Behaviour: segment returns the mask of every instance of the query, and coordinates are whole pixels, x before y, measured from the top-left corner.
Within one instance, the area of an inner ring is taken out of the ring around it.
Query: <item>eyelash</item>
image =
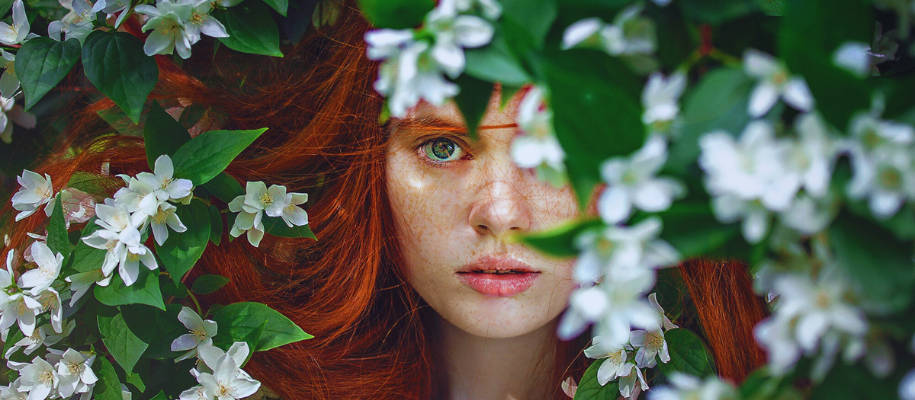
[[[446,167],[450,164],[460,161],[469,160],[473,158],[473,157],[466,144],[460,139],[456,137],[447,135],[441,135],[424,139],[415,149],[417,156],[424,162],[433,167],[440,168]],[[464,152],[461,158],[453,161],[436,161],[431,159],[425,154],[424,147],[433,142],[442,139],[446,139],[452,142]]]

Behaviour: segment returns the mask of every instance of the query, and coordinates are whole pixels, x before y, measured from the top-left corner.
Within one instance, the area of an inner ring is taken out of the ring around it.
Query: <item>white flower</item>
[[[24,348],[23,353],[29,355],[42,346],[51,346],[58,343],[71,333],[77,324],[72,319],[64,328],[62,333],[56,333],[50,325],[44,325],[34,330],[32,335],[25,337],[21,339],[8,349],[4,356],[8,359],[13,354],[21,348]]]
[[[576,281],[583,284],[596,282],[604,275],[616,280],[641,280],[646,276],[651,277],[652,268],[667,266],[676,263],[679,259],[677,252],[666,242],[657,238],[662,228],[660,218],[652,217],[631,227],[619,226],[609,226],[597,231],[584,232],[576,240],[576,244],[583,251],[576,263],[573,276]]]
[[[842,44],[832,55],[832,60],[834,64],[860,77],[867,76],[870,71],[871,64],[870,47],[867,43],[851,41]]]
[[[73,293],[69,304],[71,307],[88,292],[92,285],[97,283],[101,286],[108,286],[112,277],[111,275],[105,276],[101,269],[96,269],[85,272],[77,273],[69,276],[64,280],[71,283],[70,288]]]
[[[177,200],[182,199],[190,195],[193,188],[193,183],[187,179],[175,179],[173,162],[168,155],[161,155],[156,160],[154,164],[154,173],[142,172],[137,175],[136,179],[154,188],[154,192],[158,200],[162,202],[169,200]]]
[[[651,293],[648,298],[650,304],[658,313],[661,317],[662,323],[663,324],[659,327],[662,328],[666,331],[667,330],[678,328],[678,325],[672,323],[670,319],[667,317],[665,312],[659,303],[657,299],[657,293]]]
[[[564,33],[562,48],[567,49],[580,46],[585,47],[600,48],[612,56],[642,54],[650,54],[655,50],[656,40],[654,23],[648,18],[638,17],[642,10],[642,5],[635,4],[621,11],[614,19],[613,24],[606,24],[596,18],[590,18],[579,21],[569,26]]]
[[[21,292],[16,293],[9,295],[4,291],[0,291],[0,303],[2,306],[0,320],[0,339],[5,340],[11,326],[17,322],[20,329],[25,336],[31,336],[35,329],[36,321],[36,317],[42,310],[42,305],[35,299]]]
[[[4,73],[0,77],[0,96],[6,99],[12,99],[17,93],[20,87],[21,83],[15,71],[15,54],[0,49],[0,56],[3,56],[1,61],[4,69]]]
[[[186,59],[190,57],[192,41],[186,30],[194,7],[190,4],[168,0],[158,0],[156,6],[141,5],[134,8],[137,13],[149,15],[149,18],[142,28],[143,32],[153,30],[146,40],[143,51],[149,56],[157,54],[172,54],[175,49],[181,58]]]
[[[624,370],[620,372],[619,389],[622,396],[628,399],[633,399],[637,397],[639,393],[649,389],[641,369],[631,362],[624,364]]]
[[[263,210],[267,211],[268,216],[276,217],[280,215],[285,205],[281,203],[285,200],[285,187],[278,185],[271,185],[269,189],[263,182],[257,181],[255,182],[246,182],[246,193],[244,196],[244,202],[241,207],[247,212],[252,213]]]
[[[304,193],[285,193],[285,200],[281,204],[283,205],[278,214],[280,215],[271,215],[270,209],[266,212],[268,216],[277,216],[281,217],[288,227],[299,226],[303,226],[308,224],[308,216],[305,210],[297,206],[308,201],[308,195]],[[285,187],[281,187],[285,192]]]
[[[677,117],[680,110],[678,102],[686,86],[686,76],[681,73],[676,73],[665,79],[662,74],[656,72],[651,75],[642,94],[642,102],[645,109],[642,118],[643,123],[650,126],[654,132],[664,132],[668,130],[671,124]]]
[[[26,40],[30,29],[29,21],[25,13],[24,5],[22,0],[16,0],[12,6],[12,18],[13,24],[11,25],[4,22],[0,22],[0,43],[7,45],[14,45],[19,44]]]
[[[67,398],[76,393],[85,393],[89,392],[91,386],[95,384],[98,380],[91,367],[95,359],[95,355],[87,356],[72,349],[68,349],[63,354],[58,366],[59,385],[58,388],[61,397]]]
[[[664,332],[661,330],[633,330],[630,334],[630,343],[633,347],[638,348],[635,358],[638,367],[643,368],[653,368],[656,364],[655,356],[658,356],[664,364],[670,361],[670,357],[667,344],[664,337]]]
[[[187,350],[187,352],[176,359],[175,362],[196,356],[198,346],[212,344],[212,339],[217,333],[217,326],[216,322],[209,320],[204,320],[195,312],[187,307],[183,307],[179,313],[178,318],[182,323],[191,332],[177,338],[172,342],[170,347],[172,351],[183,351]]]
[[[22,106],[15,104],[14,98],[5,98],[0,94],[0,141],[8,144],[12,142],[13,123],[29,129],[34,129],[37,123],[36,116],[29,112],[25,112]],[[7,82],[0,82],[0,84],[7,84],[11,85],[13,80],[18,81],[14,74],[9,74],[9,66],[4,76],[9,75],[12,76],[7,78]]]
[[[4,386],[0,386],[0,399],[7,400],[28,400],[28,391],[20,392],[21,378],[9,384],[9,387]]]
[[[660,316],[644,298],[644,293],[654,282],[654,276],[648,275],[637,280],[619,281],[609,279],[600,285],[607,295],[607,306],[596,322],[595,331],[599,336],[605,336],[609,344],[623,345],[629,341],[631,328],[653,328],[661,325]]]
[[[606,224],[615,224],[625,221],[631,213],[633,206],[648,212],[656,212],[668,209],[672,203],[674,198],[682,195],[685,191],[685,186],[670,178],[660,178],[655,176],[667,160],[666,142],[660,136],[650,136],[642,148],[629,157],[614,157],[601,164],[601,176],[608,185],[598,200],[598,212]]]
[[[494,33],[494,29],[490,23],[482,18],[470,15],[458,15],[455,8],[454,0],[444,0],[439,2],[438,6],[426,15],[425,27],[436,37],[431,52],[432,57],[438,64],[450,77],[455,78],[464,70],[465,60],[463,48],[475,48],[483,46],[490,42]]]
[[[589,358],[596,359],[603,359],[597,373],[597,379],[601,386],[605,385],[609,382],[618,378],[623,373],[627,373],[629,369],[625,366],[627,363],[627,353],[623,346],[611,343],[602,336],[597,336],[592,339],[592,345],[584,350],[584,354]]]
[[[813,106],[814,100],[804,80],[799,77],[792,77],[782,64],[769,55],[756,50],[750,49],[744,55],[744,65],[746,73],[760,81],[751,94],[748,112],[754,118],[760,117],[767,113],[780,97],[788,104],[801,111],[810,111]]]
[[[595,47],[600,44],[598,33],[605,24],[600,18],[594,17],[584,19],[580,20],[567,27],[563,34],[562,48],[567,49],[575,47],[579,45],[583,45],[587,47]]]
[[[198,0],[193,3],[190,17],[186,23],[186,32],[191,44],[198,42],[201,34],[216,38],[229,37],[225,27],[215,18],[209,14],[213,9],[213,0]]]
[[[179,396],[179,400],[213,400],[213,395],[209,394],[204,386],[198,385],[182,392]]]
[[[683,399],[698,400],[728,400],[737,398],[737,392],[732,386],[715,378],[707,378],[701,382],[697,377],[677,372],[671,375],[669,379],[671,386],[655,387],[649,394],[649,400],[679,400]]]
[[[22,176],[17,177],[18,183],[22,186],[17,193],[12,196],[12,207],[21,212],[16,215],[15,221],[19,221],[33,214],[43,205],[48,204],[53,197],[53,188],[50,176],[46,173],[44,177],[36,173],[28,170],[23,170]]]
[[[29,292],[32,296],[37,296],[42,292],[50,287],[57,278],[61,269],[64,256],[59,253],[53,253],[49,247],[43,242],[37,241],[30,246],[31,254],[38,267],[27,271],[20,276],[20,286],[24,288],[32,288]]]
[[[56,332],[61,333],[62,331],[62,324],[63,320],[61,303],[59,294],[54,288],[46,288],[36,299],[42,307],[41,312],[48,312],[51,325]]]
[[[575,290],[570,296],[568,308],[560,321],[558,328],[558,337],[563,340],[568,340],[576,337],[584,331],[590,323],[598,320],[601,316],[608,309],[610,300],[605,292],[599,287],[592,286]]]
[[[60,41],[61,39],[61,33],[64,33],[66,39],[76,38],[82,44],[87,36],[94,29],[93,22],[96,18],[96,14],[92,10],[93,5],[87,0],[72,0],[68,2],[61,2],[61,5],[71,11],[59,21],[53,21],[49,24],[48,29],[49,36],[54,39]]]
[[[253,379],[240,368],[249,354],[249,349],[246,342],[235,342],[226,353],[216,347],[207,345],[198,347],[199,358],[213,371],[212,373],[200,372],[197,376],[197,380],[207,394],[220,400],[240,399],[254,394],[260,386],[260,382]]]
[[[21,382],[20,390],[29,390],[29,400],[41,400],[45,399],[57,388],[59,381],[59,376],[52,365],[40,357],[35,357],[31,363],[22,368],[20,372]]]
[[[97,13],[100,11],[106,13],[109,17],[113,14],[121,12],[115,23],[115,28],[120,27],[127,15],[131,13],[125,11],[130,5],[130,1],[120,0],[98,0],[92,8],[92,13]]]
[[[176,206],[164,202],[159,205],[158,211],[150,217],[150,225],[156,242],[161,246],[167,239],[169,235],[167,227],[177,232],[184,232],[188,229],[180,220],[175,213]]]
[[[901,381],[898,389],[898,393],[901,400],[915,400],[915,368],[906,374]]]
[[[152,253],[141,241],[141,235],[137,228],[131,224],[127,211],[111,206],[115,203],[110,199],[106,199],[106,204],[97,204],[96,211],[98,218],[95,222],[102,228],[83,238],[84,243],[95,248],[107,250],[102,269],[104,276],[108,277],[117,265],[119,274],[125,285],[130,286],[135,282],[139,274],[138,266],[142,262],[148,270],[156,270],[158,266]]]
[[[534,85],[525,95],[519,105],[516,117],[517,124],[524,134],[516,136],[512,143],[510,153],[514,162],[521,168],[530,168],[547,169],[556,173],[555,175],[564,173],[565,169],[564,163],[565,155],[553,131],[551,110],[544,105],[544,90]],[[544,171],[545,176],[550,171]]]
[[[569,377],[563,381],[561,385],[561,388],[564,394],[573,399],[577,390],[578,386],[574,378]]]
[[[908,198],[915,198],[915,162],[913,162],[913,142],[915,142],[915,131],[911,126],[887,121],[882,121],[870,115],[860,115],[851,121],[851,130],[857,140],[850,145],[854,175],[847,188],[847,195],[853,199],[869,198],[869,203],[872,213],[879,218],[888,218],[897,212]]]
[[[265,230],[262,221],[263,213],[260,209],[255,212],[247,212],[244,207],[251,207],[245,205],[245,196],[241,195],[236,197],[233,201],[228,204],[229,210],[238,214],[230,231],[231,237],[238,237],[243,233],[247,232],[247,238],[250,244],[257,247],[264,236]]]

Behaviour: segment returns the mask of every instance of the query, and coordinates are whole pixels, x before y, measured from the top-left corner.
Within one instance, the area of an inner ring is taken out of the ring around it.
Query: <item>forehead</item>
[[[510,98],[502,101],[502,91],[499,85],[496,85],[488,101],[486,110],[479,128],[496,127],[501,127],[514,124],[518,106],[526,90],[520,90],[512,94]],[[457,105],[454,101],[448,101],[444,106],[436,106],[422,100],[418,105],[409,111],[405,119],[413,121],[421,125],[439,125],[443,124],[456,127],[465,127],[464,118]]]

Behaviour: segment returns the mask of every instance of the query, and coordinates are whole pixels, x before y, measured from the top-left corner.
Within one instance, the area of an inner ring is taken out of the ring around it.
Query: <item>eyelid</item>
[[[467,136],[450,133],[439,133],[429,135],[419,138],[419,144],[415,146],[414,151],[421,160],[435,167],[442,167],[456,162],[473,159],[473,153],[471,150],[471,146],[460,136]],[[451,140],[465,153],[460,159],[452,161],[437,161],[430,159],[424,154],[423,147],[435,140],[443,138]]]

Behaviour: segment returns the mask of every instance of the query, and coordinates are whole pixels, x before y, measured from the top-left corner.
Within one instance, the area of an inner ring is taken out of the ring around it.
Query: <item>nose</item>
[[[509,234],[528,231],[531,227],[532,212],[530,203],[525,194],[527,185],[522,171],[513,165],[506,168],[495,168],[489,169],[488,177],[483,177],[483,182],[470,209],[469,222],[477,233],[483,235],[491,235],[497,238],[502,238]]]

